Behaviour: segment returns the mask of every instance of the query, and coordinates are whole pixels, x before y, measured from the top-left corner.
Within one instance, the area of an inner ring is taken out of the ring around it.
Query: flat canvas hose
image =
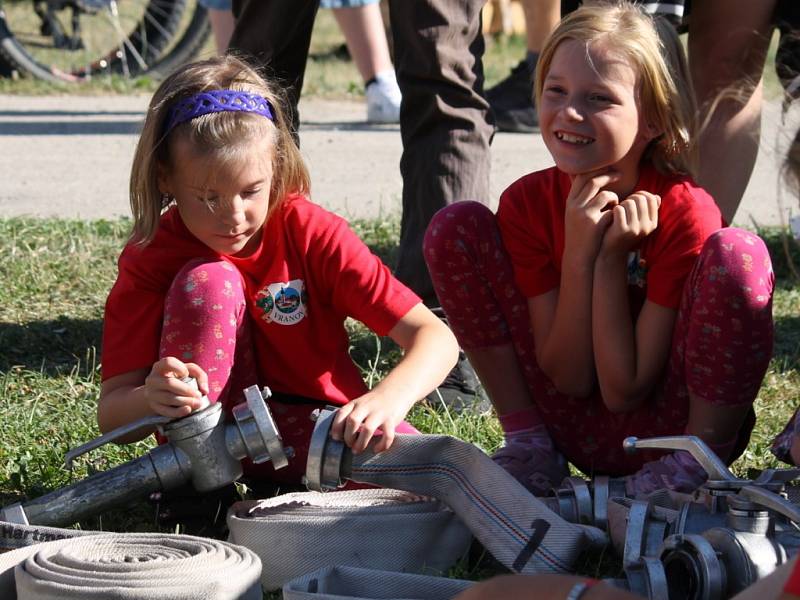
[[[40,543],[0,554],[0,598],[26,600],[262,600],[260,583],[261,565],[259,558],[250,550],[225,542],[178,534],[127,534],[100,533]],[[33,527],[14,525],[28,530]]]
[[[346,480],[403,490],[440,500],[452,509],[493,556],[511,571],[522,573],[558,573],[571,572],[581,552],[590,547],[606,546],[607,536],[597,528],[568,523],[535,497],[480,449],[473,445],[452,437],[437,435],[397,435],[390,450],[376,455],[372,450],[373,444],[363,453],[355,455],[341,443],[328,437],[334,413],[325,409],[319,414],[310,445],[306,476],[308,487],[318,491],[334,489]]]

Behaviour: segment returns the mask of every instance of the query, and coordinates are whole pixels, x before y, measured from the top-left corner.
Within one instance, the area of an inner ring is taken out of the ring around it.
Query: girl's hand
[[[393,398],[389,398],[374,389],[364,395],[355,399],[338,409],[331,428],[331,437],[336,440],[343,441],[351,448],[354,454],[358,454],[366,448],[378,429],[383,433],[381,440],[377,443],[374,449],[376,453],[386,450],[392,445],[395,437],[395,429],[405,416],[407,411]]]
[[[570,258],[583,265],[592,265],[597,255],[605,232],[612,220],[610,209],[618,205],[618,198],[615,192],[602,189],[620,178],[617,172],[605,170],[601,172],[595,171],[576,175],[572,182],[571,190],[566,201],[565,218],[565,258]]]
[[[612,221],[602,241],[601,254],[607,257],[626,258],[629,252],[658,227],[658,213],[661,201],[660,196],[644,191],[637,191],[612,209]]]
[[[167,357],[155,362],[145,381],[144,392],[148,406],[153,413],[171,418],[185,417],[195,410],[203,408],[204,403],[203,396],[208,393],[208,381],[207,374],[197,365],[193,363],[185,363],[174,357]],[[195,377],[199,390],[180,380],[188,376]]]

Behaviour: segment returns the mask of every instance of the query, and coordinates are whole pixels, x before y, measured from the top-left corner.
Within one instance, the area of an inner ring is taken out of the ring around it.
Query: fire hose
[[[119,534],[100,533],[42,543],[0,554],[0,598],[13,600],[262,600],[260,582],[261,564],[257,555],[246,548],[214,540],[183,535],[151,534]]]
[[[710,480],[692,496],[664,492],[644,501],[624,498],[618,481],[598,477],[589,482],[573,477],[566,479],[552,498],[536,499],[478,448],[455,438],[435,435],[397,436],[391,450],[377,455],[369,449],[357,456],[329,435],[334,412],[326,410],[318,413],[308,455],[306,482],[311,490],[335,490],[348,480],[435,498],[454,512],[496,559],[514,573],[571,572],[582,550],[607,544],[606,528],[622,554],[626,578],[613,582],[652,599],[724,600],[763,577],[800,551],[800,508],[786,497],[786,484],[800,476],[798,469],[767,470],[756,480],[737,479],[699,439],[687,437],[628,440],[630,450],[645,447],[690,451],[707,470]],[[170,441],[148,455],[39,498],[0,509],[0,542],[22,549],[0,556],[0,592],[13,572],[23,580],[42,564],[63,566],[75,552],[67,548],[71,544],[90,547],[99,541],[90,533],[56,529],[49,526],[69,523],[136,495],[190,481],[200,490],[214,489],[241,476],[241,457],[285,463],[286,455],[259,389],[247,388],[247,402],[233,411],[237,422],[224,425],[217,405],[176,421],[156,424]],[[358,545],[360,540],[347,535],[354,518],[378,513],[367,499],[365,510],[334,509],[330,502],[311,507],[305,498],[295,503],[306,507],[294,516],[322,515],[336,525],[312,538],[309,530],[301,535],[290,527],[285,536],[341,548]],[[242,512],[229,514],[229,525],[262,540],[250,548],[269,566],[292,560],[276,542],[275,529],[255,533],[274,507],[262,505],[267,510],[236,523]],[[423,501],[405,512],[409,519],[399,525],[413,536],[414,527],[425,526],[422,514],[438,512],[442,508]],[[68,455],[68,459],[112,440],[119,431],[101,437]],[[79,534],[84,537],[42,544],[50,549],[21,548],[40,541]],[[347,571],[326,571],[324,576],[334,582],[356,576]],[[150,562],[129,549],[120,563]],[[319,577],[306,578],[309,586],[328,585]],[[352,567],[376,567],[368,556]],[[372,578],[379,586],[388,584],[386,576]],[[132,593],[124,598],[150,598]],[[8,567],[15,558],[23,562]]]
[[[554,513],[477,447],[452,437],[436,435],[397,435],[390,451],[376,454],[369,449],[355,456],[342,442],[334,441],[329,435],[334,411],[324,410],[319,413],[310,444],[306,475],[306,483],[310,489],[318,491],[336,489],[347,480],[402,490],[439,499],[455,512],[494,557],[511,571],[519,573],[571,573],[580,554],[588,547],[600,547],[608,543],[605,534],[593,527],[569,523]]]
[[[222,407],[217,403],[178,420],[149,417],[108,433],[66,454],[67,466],[76,457],[143,427],[157,427],[168,441],[143,456],[50,493],[0,510],[0,548],[12,550],[0,556],[0,597],[39,600],[62,598],[117,598],[127,600],[157,600],[169,598],[260,599],[261,562],[253,551],[224,542],[188,536],[159,534],[111,534],[60,529],[55,525],[65,525],[154,491],[168,490],[190,482],[198,492],[210,491],[236,481],[242,474],[241,459],[247,456],[255,462],[272,461],[276,469],[286,465],[290,449],[285,449],[264,400],[270,394],[253,386],[244,390],[245,401],[233,408],[234,423],[225,423]]]

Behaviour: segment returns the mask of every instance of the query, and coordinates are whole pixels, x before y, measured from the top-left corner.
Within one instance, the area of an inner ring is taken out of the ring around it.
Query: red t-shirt
[[[629,259],[629,285],[645,293],[648,300],[669,308],[678,308],[686,278],[709,235],[723,226],[720,212],[711,196],[687,177],[660,174],[653,166],[644,165],[635,189],[648,191],[661,197],[657,228],[642,243]],[[564,246],[566,200],[571,188],[570,177],[554,167],[523,176],[506,189],[501,197],[497,215],[503,240],[512,260],[517,285],[526,297],[535,297],[558,287],[560,283],[561,264]]]
[[[189,260],[197,257],[223,258],[237,267],[245,279],[249,313],[256,326],[254,336],[261,383],[275,390],[342,405],[367,391],[360,373],[348,354],[349,340],[344,324],[346,317],[358,319],[379,335],[386,335],[420,299],[391,275],[389,270],[350,229],[346,221],[297,195],[287,200],[267,221],[259,248],[245,259],[218,255],[190,234],[174,207],[162,216],[156,238],[145,247],[128,244],[119,259],[119,275],[106,302],[102,354],[102,379],[150,366],[157,360],[165,295],[179,269]]]

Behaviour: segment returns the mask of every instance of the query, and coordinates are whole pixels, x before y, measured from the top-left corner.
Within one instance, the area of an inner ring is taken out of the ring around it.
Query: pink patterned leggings
[[[576,398],[560,394],[536,364],[533,336],[527,302],[515,284],[511,261],[503,244],[494,213],[476,202],[459,202],[438,211],[428,227],[423,248],[434,286],[452,329],[464,350],[512,343],[517,355],[532,398],[557,448],[584,473],[603,473],[616,476],[634,472],[655,456],[644,452],[629,456],[622,449],[622,439],[633,434],[639,437],[683,434],[689,418],[689,396],[717,405],[753,404],[771,357],[773,338],[771,305],[774,278],[767,249],[760,237],[740,229],[724,228],[709,237],[688,278],[677,317],[670,357],[659,392],[639,409],[618,415],[607,410],[598,391],[589,398]],[[747,444],[755,418],[751,410],[730,461],[739,456]]]
[[[197,363],[208,375],[209,399],[212,403],[221,402],[228,414],[234,405],[243,401],[242,389],[259,383],[258,370],[252,338],[253,327],[248,314],[244,283],[240,272],[229,262],[198,259],[188,262],[177,274],[167,294],[159,353],[160,357],[173,356],[183,361]],[[308,417],[313,410],[327,406],[326,402],[281,395],[269,400],[269,406],[285,446],[290,446],[296,451],[287,468],[275,471],[270,463],[258,465],[245,464],[245,474],[265,478],[281,483],[298,484],[305,471],[309,442],[315,423]],[[404,422],[396,430],[401,433],[417,433],[416,429]]]

